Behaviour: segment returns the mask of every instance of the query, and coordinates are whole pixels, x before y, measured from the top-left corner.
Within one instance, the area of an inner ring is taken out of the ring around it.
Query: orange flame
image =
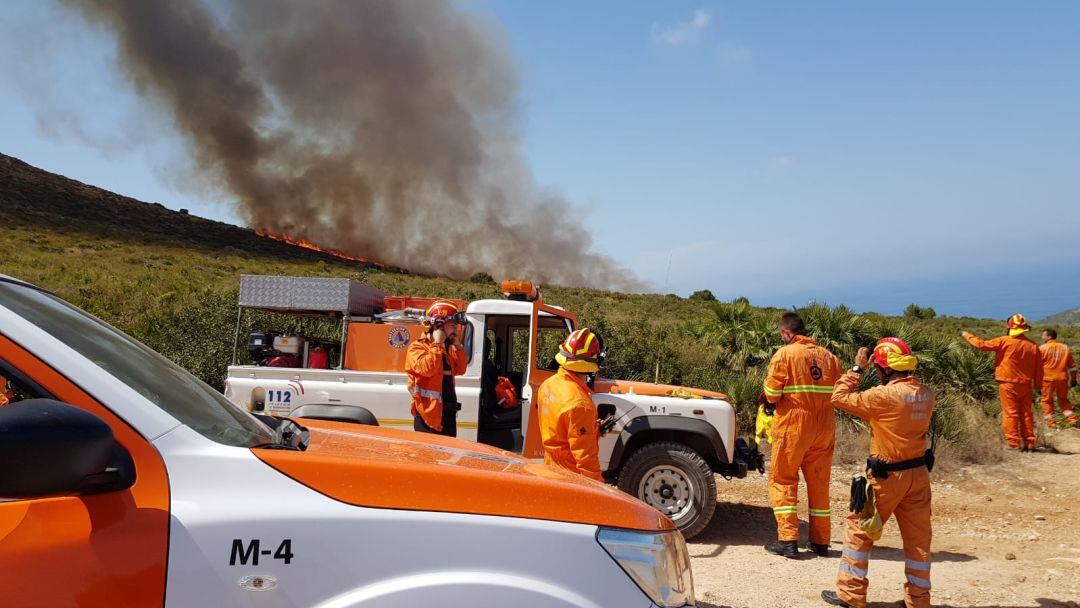
[[[386,267],[381,263],[367,258],[351,255],[335,249],[322,248],[315,244],[303,239],[297,239],[284,234],[280,235],[276,235],[260,230],[254,230],[260,236],[291,245],[326,254],[342,260],[374,265],[381,268]]]

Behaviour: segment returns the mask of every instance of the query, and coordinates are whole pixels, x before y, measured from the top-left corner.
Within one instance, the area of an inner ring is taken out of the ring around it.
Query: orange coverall
[[[1048,427],[1055,427],[1053,399],[1056,394],[1058,405],[1069,424],[1076,425],[1080,422],[1072,409],[1068,396],[1070,380],[1075,380],[1077,376],[1077,367],[1071,349],[1066,345],[1054,339],[1050,339],[1040,347],[1043,364],[1042,398],[1041,402],[1044,418]]]
[[[597,408],[591,397],[592,393],[579,374],[560,368],[557,373],[542,383],[538,390],[539,425],[544,451],[545,463],[561,467],[602,482],[598,452],[599,433]]]
[[[927,448],[927,435],[936,400],[934,392],[914,377],[900,378],[860,393],[853,392],[860,383],[859,373],[846,372],[837,383],[831,402],[836,407],[869,422],[871,429],[871,455],[891,463],[915,459],[924,455]],[[877,511],[883,524],[894,514],[900,528],[905,558],[905,603],[908,608],[928,608],[930,604],[931,493],[929,472],[925,466],[889,473],[887,478],[879,479],[867,474],[874,489]],[[856,607],[865,607],[868,587],[867,573],[873,541],[859,527],[860,513],[852,513],[847,518],[845,541],[837,583],[837,594],[843,600]]]
[[[415,341],[409,346],[406,357],[405,370],[408,377],[408,390],[412,394],[411,411],[413,416],[420,415],[427,426],[439,432],[443,431],[443,361],[445,356],[450,364],[450,373],[455,376],[463,374],[468,366],[467,356],[462,348],[452,344],[449,349],[443,344],[435,342],[425,335]]]
[[[764,388],[767,400],[777,406],[772,425],[772,443],[769,494],[777,524],[779,541],[796,541],[798,537],[798,518],[797,514],[799,470],[806,481],[810,520],[810,543],[829,545],[831,523],[829,501],[829,487],[832,459],[835,443],[835,415],[830,403],[833,386],[840,374],[840,363],[834,355],[807,336],[796,336],[791,343],[780,348],[771,360]]]
[[[995,353],[995,378],[999,384],[999,396],[1001,401],[1003,433],[1008,445],[1013,448],[1023,447],[1022,440],[1030,449],[1035,446],[1033,415],[1033,388],[1042,384],[1043,370],[1042,358],[1038,346],[1025,335],[1012,336],[1000,336],[987,341],[970,334],[964,334],[965,339],[972,345],[981,350]]]

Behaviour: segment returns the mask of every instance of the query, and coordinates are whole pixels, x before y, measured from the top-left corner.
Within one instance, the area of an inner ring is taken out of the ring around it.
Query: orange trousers
[[[907,608],[929,608],[931,587],[930,574],[932,528],[931,523],[931,493],[929,472],[924,466],[915,469],[889,473],[888,479],[879,479],[868,476],[875,492],[876,508],[884,525],[890,517],[895,516],[901,532],[905,562],[904,602]],[[852,513],[847,517],[844,546],[837,581],[837,595],[852,606],[864,608],[867,603],[869,557],[874,543],[859,527],[859,513]]]
[[[783,541],[797,541],[799,524],[797,512],[799,475],[800,470],[806,483],[809,509],[809,534],[811,544],[830,544],[831,528],[829,493],[832,460],[835,444],[835,418],[831,410],[816,417],[802,410],[791,410],[781,421],[774,418],[770,473],[769,494],[777,524],[778,540]],[[828,420],[812,420],[826,415]]]
[[[1024,447],[1023,442],[1031,449],[1035,446],[1033,403],[1033,388],[1031,382],[999,382],[999,394],[1002,410],[1002,417],[1003,433],[1008,446],[1012,448],[1019,448]]]
[[[1069,389],[1069,380],[1044,380],[1042,386],[1042,395],[1041,402],[1044,418],[1048,427],[1056,427],[1056,422],[1054,418],[1054,397],[1057,396],[1057,405],[1069,424],[1076,425],[1080,422],[1072,408],[1068,397]]]

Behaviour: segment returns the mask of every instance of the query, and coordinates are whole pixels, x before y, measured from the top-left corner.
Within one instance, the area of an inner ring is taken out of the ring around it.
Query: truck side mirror
[[[106,422],[93,414],[79,408],[50,399],[30,399],[0,408],[0,498],[32,498],[54,496],[93,494],[124,489],[134,484],[134,466],[129,454],[115,441],[112,430]]]

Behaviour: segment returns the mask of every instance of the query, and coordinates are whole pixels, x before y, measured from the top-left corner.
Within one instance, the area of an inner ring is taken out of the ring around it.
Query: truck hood
[[[728,396],[723,393],[688,387],[635,381],[617,380],[598,378],[594,384],[594,389],[598,394],[605,393],[625,395],[630,394],[657,396],[672,396],[673,391],[680,390],[704,398],[728,400]],[[676,397],[681,396],[676,393]]]
[[[559,521],[650,531],[673,529],[673,524],[656,510],[614,488],[573,473],[528,460],[505,451],[462,440],[393,429],[323,421],[302,420],[311,433],[307,451],[252,449],[253,453],[265,463],[293,479],[333,499],[356,506],[506,516]]]

